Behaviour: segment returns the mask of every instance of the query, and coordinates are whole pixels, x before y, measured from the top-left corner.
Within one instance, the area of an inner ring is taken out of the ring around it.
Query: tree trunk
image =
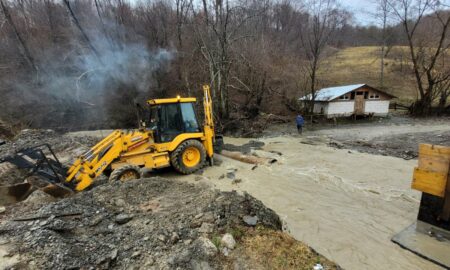
[[[39,70],[31,53],[24,39],[21,35],[12,19],[11,15],[8,8],[3,1],[4,0],[0,0],[0,4],[6,19],[8,23],[11,27],[12,28],[14,33],[17,40],[20,44],[20,50],[23,57],[31,68],[36,71],[40,71]]]

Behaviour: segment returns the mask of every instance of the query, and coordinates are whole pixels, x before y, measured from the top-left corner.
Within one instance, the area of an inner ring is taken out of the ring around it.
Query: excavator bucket
[[[31,184],[29,183],[21,183],[19,184],[7,186],[0,186],[0,205],[6,205],[13,204],[20,201],[24,200],[27,196],[33,192],[34,190]]]
[[[71,188],[64,185],[65,173],[67,169],[62,166],[51,148],[48,144],[45,144],[22,149],[18,151],[13,155],[0,158],[0,163],[7,162],[13,164],[18,168],[27,172],[26,178],[32,176],[36,176],[39,181],[30,181],[8,186],[0,186],[0,205],[8,205],[26,199],[34,190],[39,189],[55,197],[62,197],[73,192]]]
[[[422,144],[419,148],[419,166],[415,168],[413,177],[412,188],[423,192],[422,195],[417,221],[393,237],[392,241],[420,256],[433,262],[445,268],[450,269],[450,176],[449,172],[450,166],[450,147],[438,146],[426,144]]]

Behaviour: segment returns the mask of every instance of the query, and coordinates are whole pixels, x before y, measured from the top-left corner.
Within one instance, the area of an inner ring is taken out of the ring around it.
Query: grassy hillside
[[[375,87],[382,88],[386,91],[398,97],[400,102],[411,102],[416,96],[416,87],[411,68],[409,67],[408,52],[406,47],[395,47],[390,50],[385,59],[385,65],[384,88],[380,84],[380,68],[381,62],[380,58],[381,48],[376,46],[368,47],[350,47],[337,51],[326,59],[324,61],[320,73],[320,79],[321,85],[327,86],[362,83],[366,83]]]

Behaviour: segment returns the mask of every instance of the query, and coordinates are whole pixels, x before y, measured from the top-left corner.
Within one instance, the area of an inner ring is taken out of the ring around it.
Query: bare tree
[[[238,40],[252,36],[244,26],[250,19],[261,15],[267,6],[264,0],[263,5],[256,0],[254,8],[249,8],[244,5],[246,1],[240,2],[233,7],[229,0],[221,1],[214,1],[202,0],[203,11],[201,24],[197,24],[196,29],[197,36],[200,49],[209,69],[213,97],[218,101],[219,115],[222,118],[229,118],[230,114],[229,93],[228,85],[229,81],[229,76],[233,61],[232,60],[233,56],[231,51],[232,47]]]
[[[390,0],[389,4],[398,19],[402,25],[407,38],[410,56],[415,79],[418,91],[418,98],[411,106],[410,110],[412,114],[419,115],[428,115],[432,113],[432,105],[437,96],[439,86],[446,85],[446,81],[450,79],[450,74],[439,65],[439,59],[446,58],[450,47],[450,43],[448,39],[450,23],[450,14],[439,9],[443,7],[441,2],[437,0],[402,0],[398,1]],[[447,91],[439,91],[443,94]],[[445,101],[447,97],[440,99]]]
[[[377,0],[376,2],[377,6],[377,10],[376,17],[380,20],[381,30],[382,31],[381,36],[381,44],[380,61],[380,87],[384,88],[384,75],[385,71],[384,71],[386,52],[387,41],[388,37],[387,30],[387,26],[390,13],[390,11],[389,0]]]
[[[34,58],[31,53],[25,40],[19,31],[12,17],[8,7],[5,3],[4,0],[0,0],[0,5],[5,16],[6,20],[12,29],[17,40],[20,45],[19,47],[22,55],[28,64],[33,70],[37,71],[39,70]]]
[[[318,72],[325,49],[332,36],[343,24],[345,18],[334,0],[314,0],[307,3],[307,9],[310,15],[306,24],[300,26],[300,41],[307,61],[305,68],[309,78],[310,106],[309,110],[312,114],[314,105],[313,107],[316,96],[318,77]]]

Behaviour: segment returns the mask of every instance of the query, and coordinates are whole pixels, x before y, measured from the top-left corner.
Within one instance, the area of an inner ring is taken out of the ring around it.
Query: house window
[[[351,98],[347,95],[343,95],[338,98],[341,100],[348,100]]]
[[[369,97],[369,99],[380,99],[380,96],[377,94],[371,94]]]

